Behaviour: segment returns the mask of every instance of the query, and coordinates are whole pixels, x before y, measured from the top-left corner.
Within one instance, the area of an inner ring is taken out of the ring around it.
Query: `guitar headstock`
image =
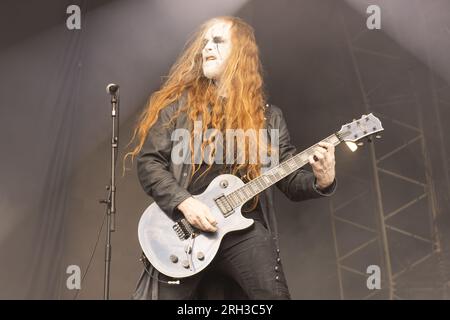
[[[345,141],[350,148],[354,149],[350,146],[364,138],[368,137],[370,140],[370,136],[375,135],[379,138],[379,133],[385,129],[382,126],[381,121],[371,113],[367,115],[364,115],[359,119],[353,121],[342,126],[340,131],[336,134],[341,141]]]

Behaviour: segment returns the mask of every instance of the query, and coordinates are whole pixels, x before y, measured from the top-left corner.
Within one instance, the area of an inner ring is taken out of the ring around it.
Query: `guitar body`
[[[217,222],[217,231],[213,233],[195,230],[194,236],[186,238],[180,237],[180,233],[177,222],[182,219],[187,222],[181,212],[176,212],[173,220],[154,203],[147,208],[139,221],[138,232],[139,241],[142,249],[147,258],[154,267],[163,274],[175,278],[183,278],[199,273],[211,263],[218,251],[222,239],[227,233],[248,228],[254,223],[253,219],[244,218],[240,211],[242,206],[235,208],[233,214],[225,217],[214,200],[222,195],[226,195],[244,186],[244,182],[239,178],[230,174],[224,174],[216,177],[202,194],[193,196],[209,207]]]

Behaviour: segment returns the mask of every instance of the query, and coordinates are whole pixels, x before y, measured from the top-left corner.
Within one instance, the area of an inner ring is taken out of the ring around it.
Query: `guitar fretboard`
[[[308,157],[314,153],[314,149],[319,145],[315,144],[307,149],[284,161],[284,162],[260,175],[260,176],[250,181],[240,188],[227,195],[226,198],[233,209],[242,205],[258,194],[305,165],[309,162]],[[336,146],[342,141],[334,134],[321,141],[330,143]]]

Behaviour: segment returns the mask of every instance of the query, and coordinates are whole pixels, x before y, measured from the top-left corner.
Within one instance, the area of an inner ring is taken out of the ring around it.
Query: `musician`
[[[280,163],[296,154],[296,149],[291,143],[286,123],[281,110],[276,106],[267,104],[263,90],[263,81],[258,49],[252,27],[237,17],[217,17],[203,24],[171,69],[168,77],[160,89],[151,96],[136,128],[134,136],[137,140],[136,148],[129,154],[137,157],[138,176],[144,191],[170,216],[178,209],[193,226],[206,232],[217,232],[216,220],[207,206],[191,196],[203,192],[211,181],[219,174],[231,173],[240,177],[246,182],[260,175],[263,168],[262,163],[250,163],[249,148],[241,147],[240,153],[246,155],[244,163],[209,163],[203,159],[197,164],[194,158],[195,152],[191,152],[190,163],[174,161],[172,133],[178,129],[192,130],[194,121],[200,119],[203,125],[202,130],[213,129],[223,132],[227,129],[277,130],[278,134],[277,141],[255,142],[272,154],[277,154]],[[239,285],[243,297],[251,299],[291,299],[280,258],[272,191],[270,187],[244,205],[242,212],[245,217],[254,219],[255,223],[249,228],[227,234],[224,238],[213,262],[203,271],[193,276],[179,279],[179,284],[168,283],[176,280],[161,274],[145,260],[145,268],[139,280],[133,299],[187,299],[217,297],[209,295],[198,295],[217,285],[216,281],[205,283],[201,281],[206,275],[213,278],[219,276],[232,280]],[[321,142],[309,159],[313,172],[301,168],[275,184],[290,200],[298,201],[332,195],[336,187],[334,145]],[[205,151],[208,144],[203,142],[200,149]],[[223,280],[221,284],[232,282]]]

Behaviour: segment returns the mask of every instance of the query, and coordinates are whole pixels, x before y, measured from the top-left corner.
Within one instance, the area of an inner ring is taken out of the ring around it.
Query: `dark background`
[[[104,208],[97,201],[105,197],[109,174],[110,104],[105,88],[109,82],[121,85],[120,159],[131,136],[131,130],[149,94],[158,88],[187,39],[202,22],[217,15],[237,15],[254,26],[264,65],[269,101],[283,109],[294,142],[300,151],[327,136],[354,118],[372,112],[382,120],[385,130],[383,138],[352,153],[343,145],[337,148],[338,191],[333,197],[293,204],[277,191],[276,204],[281,235],[282,256],[293,299],[448,299],[450,274],[449,150],[450,88],[450,0],[345,1],[325,0],[260,0],[206,1],[159,0],[21,1],[4,0],[0,20],[0,140],[1,146],[0,187],[0,299],[73,299],[76,293],[66,288],[66,266],[79,265],[84,275],[104,217]],[[134,167],[118,180],[118,207],[117,230],[113,235],[111,298],[129,299],[141,270],[137,228],[138,218],[151,201],[140,188]],[[77,299],[101,299],[103,293],[104,229]],[[366,288],[366,267],[380,265],[383,289],[371,291]],[[68,30],[66,9],[69,4],[78,4],[82,11],[81,30]],[[368,30],[366,9],[372,3],[381,7],[381,30]]]

